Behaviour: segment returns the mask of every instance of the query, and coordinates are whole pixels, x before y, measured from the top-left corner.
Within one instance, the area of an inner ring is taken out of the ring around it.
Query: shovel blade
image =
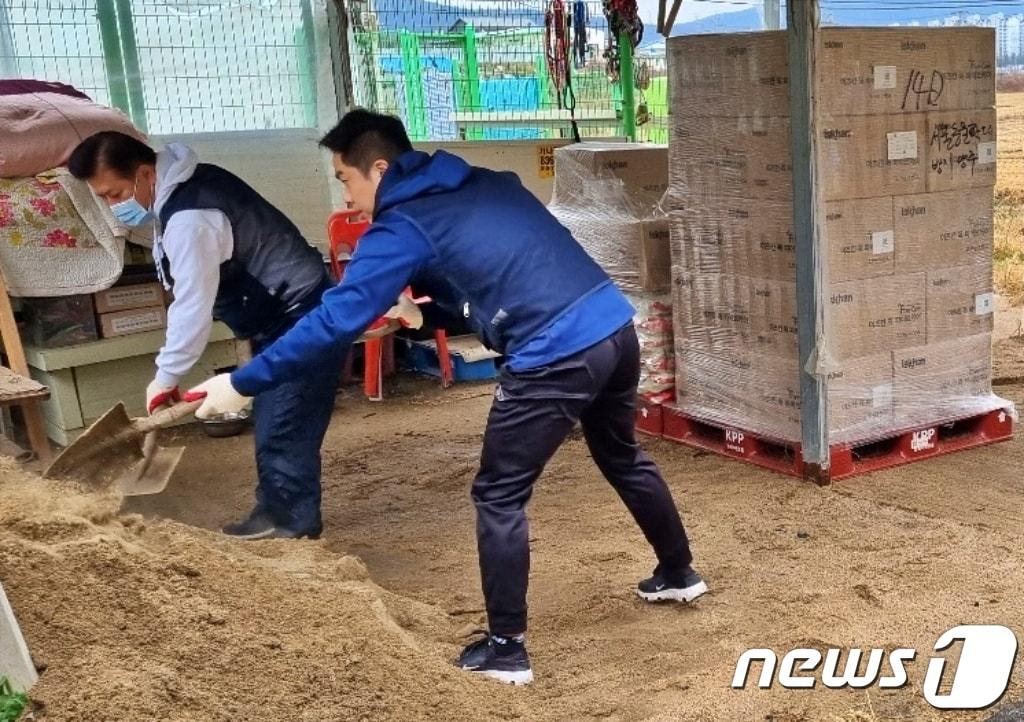
[[[148,495],[161,493],[166,487],[185,451],[185,447],[161,447],[157,446],[151,450],[146,449],[147,456],[137,462],[116,481],[117,487],[126,496]]]
[[[132,433],[132,421],[123,404],[119,403],[96,421],[71,444],[62,451],[44,473],[46,478],[74,481],[95,489],[105,489],[138,463],[144,456],[138,435]]]

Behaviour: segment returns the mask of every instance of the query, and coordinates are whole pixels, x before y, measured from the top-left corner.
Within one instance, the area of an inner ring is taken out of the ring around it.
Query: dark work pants
[[[672,496],[653,461],[639,448],[634,431],[637,388],[640,366],[638,341],[633,326],[629,324],[604,341],[576,355],[546,367],[521,373],[502,372],[485,433],[480,469],[471,489],[477,512],[477,536],[483,588],[491,632],[508,635],[523,632],[528,624],[526,602],[530,555],[526,507],[536,478],[577,422],[581,422],[587,445],[597,466],[622,499],[653,548],[661,566],[668,571],[683,570],[692,560],[688,541]]]
[[[256,495],[257,507],[272,517],[277,524],[299,533],[319,534],[322,530],[321,511],[321,464],[320,449],[332,414],[346,349],[340,350],[303,371],[300,377],[280,384],[256,396],[253,403],[256,461],[258,480]],[[254,345],[254,353],[268,345],[269,341]]]

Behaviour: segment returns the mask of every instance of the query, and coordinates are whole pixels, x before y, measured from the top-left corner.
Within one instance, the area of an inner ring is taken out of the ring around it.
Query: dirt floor
[[[190,448],[169,489],[162,496],[131,500],[119,516],[116,500],[90,497],[25,476],[9,465],[0,470],[0,574],[43,676],[32,692],[38,720],[94,721],[401,720],[868,720],[983,719],[992,712],[938,714],[920,694],[930,648],[942,632],[960,623],[998,623],[1024,631],[1024,534],[1024,435],[1011,442],[860,478],[826,490],[662,441],[647,440],[683,510],[700,568],[714,591],[692,607],[644,605],[631,590],[654,565],[646,544],[576,437],[563,447],[541,480],[531,506],[532,555],[530,648],[537,682],[528,688],[511,688],[471,678],[449,666],[468,632],[483,623],[469,490],[492,389],[484,383],[441,391],[429,381],[403,380],[378,405],[362,401],[354,390],[341,395],[324,453],[325,535],[321,542],[231,542],[211,530],[249,510],[253,483],[252,436],[210,440],[193,428],[172,434]],[[896,691],[790,691],[729,688],[737,658],[747,648],[882,648],[909,647],[922,651],[908,667],[910,685]],[[1024,675],[1019,664],[1004,703],[1024,697]],[[1024,384],[996,389],[1017,404],[1024,402]]]

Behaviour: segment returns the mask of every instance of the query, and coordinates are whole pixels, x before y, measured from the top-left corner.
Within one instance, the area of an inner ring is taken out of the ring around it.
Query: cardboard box
[[[823,190],[825,200],[838,200],[924,192],[926,187],[928,147],[927,140],[927,114],[913,114],[868,116],[833,116],[822,121],[819,131],[819,148],[821,153]]]
[[[604,209],[588,212],[556,205],[549,209],[587,252],[609,275],[621,287],[628,292],[669,292],[671,285],[671,259],[668,220],[663,218],[643,220],[636,219]]]
[[[922,344],[926,341],[926,274],[920,273],[860,280],[833,284],[826,305],[829,350],[834,359],[841,361]]]
[[[555,177],[552,204],[578,205],[592,202],[603,203],[607,206],[634,205],[643,210],[656,204],[664,193],[668,184],[668,145],[632,143],[598,142],[588,142],[564,146],[555,150]]]
[[[779,439],[796,441],[800,439],[801,398],[797,362],[746,353],[713,355],[687,348],[677,349],[677,404],[693,415]],[[891,352],[851,360],[829,376],[830,436],[832,442],[862,440],[892,429],[894,388]]]
[[[673,261],[678,267],[706,273],[724,273],[782,281],[795,282],[795,243],[792,232],[792,203],[762,200],[754,203],[738,198],[708,198],[686,211],[669,212],[670,233],[672,237]]]
[[[669,292],[671,288],[671,250],[669,226],[667,219],[641,222],[639,234],[639,285],[645,292]]]
[[[896,245],[892,198],[888,197],[835,201],[825,203],[825,235],[829,251],[829,282],[839,282],[894,274],[895,267]]]
[[[99,315],[102,337],[109,338],[150,331],[165,328],[167,317],[166,310],[162,306],[139,309],[134,309],[103,314]]]
[[[59,297],[22,298],[22,307],[24,319],[23,334],[27,343],[43,348],[53,348],[92,342],[99,338],[92,295],[85,294]]]
[[[993,257],[993,196],[991,187],[903,196],[893,198],[896,234],[896,273],[944,268],[970,264]]]
[[[990,258],[971,265],[945,269],[932,270],[927,273],[927,343],[936,343],[983,333],[989,333],[993,330],[995,303],[992,274],[992,264]]]
[[[686,339],[692,348],[711,355],[753,352],[782,359],[795,360],[797,351],[796,303],[795,283],[753,278],[729,274],[682,272],[673,277],[673,305],[677,339]]]
[[[786,34],[783,30],[766,32],[680,36],[668,39],[666,52],[669,71],[669,101],[672,106],[688,113],[704,116],[785,116],[789,114],[788,86],[789,81]]]
[[[752,202],[736,198],[703,198],[699,207],[669,213],[674,262],[679,268],[711,273],[727,273],[756,278],[795,282],[796,257],[791,202],[763,201]],[[893,274],[895,269],[895,253],[893,205],[890,197],[829,202],[825,204],[825,236],[829,249],[829,280],[835,282]]]
[[[992,409],[991,400],[991,334],[984,333],[951,341],[906,349],[894,354],[894,378],[895,410],[898,423],[903,427],[921,426],[985,412]]]
[[[992,107],[995,102],[995,31],[990,28],[826,28],[822,30],[822,41],[818,65],[820,88],[819,103],[824,112],[847,115],[878,114],[983,108]]]
[[[833,443],[841,440],[847,442],[863,440],[879,432],[890,430],[893,424],[893,410],[894,388],[891,351],[850,359],[827,375],[827,387],[830,417],[830,437]]]
[[[142,284],[116,286],[94,294],[94,300],[97,313],[103,314],[118,311],[161,306],[165,305],[164,289],[160,283],[144,283]]]
[[[819,59],[819,104],[824,112],[849,115],[904,113],[993,107],[995,100],[995,30],[965,27],[935,28],[825,28],[821,30],[821,55]],[[668,39],[667,52],[670,74],[670,103],[698,115],[788,115],[788,61],[786,32],[765,32],[684,36]]]
[[[741,352],[734,355],[714,355],[677,347],[676,404],[688,414],[722,425],[734,427],[772,438],[784,440],[798,440],[800,436],[800,410],[799,379],[795,363],[774,363]]]
[[[978,187],[993,187],[996,180],[996,111],[992,108],[981,110],[969,110],[927,114],[928,160],[927,190],[931,192]]]
[[[671,191],[685,199],[712,195],[792,201],[792,166],[790,148],[790,125],[787,117],[757,115],[753,116],[703,117],[688,111],[672,116],[669,158],[670,177],[669,184]]]

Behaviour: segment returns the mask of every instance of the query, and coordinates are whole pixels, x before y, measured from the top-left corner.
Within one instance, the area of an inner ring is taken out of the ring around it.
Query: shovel
[[[202,399],[192,402],[180,403],[146,417],[133,419],[129,417],[123,403],[119,403],[107,412],[62,452],[44,472],[45,478],[75,481],[96,490],[117,490],[127,496],[155,494],[164,490],[185,449],[181,447],[161,447],[157,445],[157,431],[195,412],[202,403]]]

